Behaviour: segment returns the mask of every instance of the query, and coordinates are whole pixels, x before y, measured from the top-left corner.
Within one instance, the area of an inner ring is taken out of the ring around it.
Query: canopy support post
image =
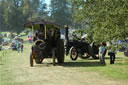
[[[34,40],[34,25],[32,25],[32,37]],[[33,43],[33,40],[32,41]]]

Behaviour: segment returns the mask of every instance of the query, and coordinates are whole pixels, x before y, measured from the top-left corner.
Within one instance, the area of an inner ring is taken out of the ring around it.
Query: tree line
[[[88,39],[90,42],[93,41],[99,42],[102,41],[119,40],[123,40],[127,38],[128,38],[128,0],[51,0],[51,4],[49,6],[49,10],[47,10],[48,5],[43,1],[45,0],[0,0],[0,31],[6,31],[15,32],[19,33],[24,30],[24,23],[30,21],[42,19],[49,21],[55,22],[56,23],[63,27],[66,24],[73,27],[78,27],[84,32],[88,33]]]
[[[84,24],[84,29],[87,31],[88,35],[88,39],[91,41],[95,41],[97,42],[104,41],[119,40],[126,40],[124,39],[128,38],[128,0],[68,0],[70,3],[73,9],[73,18],[75,21],[76,22],[82,22],[80,23]]]
[[[0,0],[0,31],[7,31],[19,33],[24,30],[24,23],[29,22],[27,21],[31,21],[43,19],[47,21],[51,21],[60,25],[61,26],[63,26],[68,23],[68,25],[71,25],[72,23],[72,16],[69,4],[66,0],[51,0],[51,3],[49,7],[49,11],[48,8],[47,10],[48,6],[44,1],[46,0]]]

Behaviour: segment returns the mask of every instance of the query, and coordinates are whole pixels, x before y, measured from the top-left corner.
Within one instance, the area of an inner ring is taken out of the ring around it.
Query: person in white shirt
[[[111,42],[110,41],[110,46],[108,48],[108,54],[110,57],[110,64],[114,64],[116,52],[116,47],[115,49],[114,44],[113,46]]]

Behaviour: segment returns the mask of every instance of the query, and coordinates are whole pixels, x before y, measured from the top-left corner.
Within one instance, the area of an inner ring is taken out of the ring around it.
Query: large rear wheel
[[[56,51],[57,55],[57,59],[58,63],[63,63],[64,61],[64,41],[61,39],[60,39],[57,44],[57,53]]]
[[[78,56],[78,52],[76,48],[74,47],[75,46],[71,47],[69,52],[70,54],[70,58],[73,60],[77,60]]]

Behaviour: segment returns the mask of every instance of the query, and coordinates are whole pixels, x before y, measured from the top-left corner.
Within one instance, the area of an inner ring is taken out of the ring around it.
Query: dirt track
[[[37,65],[37,64],[32,67],[29,66],[29,50],[23,53],[19,53],[19,54],[15,52],[9,55],[9,57],[7,57],[2,61],[7,60],[9,61],[4,62],[2,66],[3,67],[5,72],[1,74],[3,77],[6,73],[7,74],[10,76],[7,78],[9,83],[8,85],[127,85],[128,82],[124,81],[119,81],[111,80],[107,78],[104,76],[102,76],[95,72],[81,71],[78,69],[84,68],[88,68],[86,67],[67,65],[71,63],[67,62],[66,63],[62,65],[58,65],[54,66],[51,64],[49,64],[53,61],[49,59],[44,61],[44,64]],[[6,82],[2,82],[1,85],[6,85]]]

